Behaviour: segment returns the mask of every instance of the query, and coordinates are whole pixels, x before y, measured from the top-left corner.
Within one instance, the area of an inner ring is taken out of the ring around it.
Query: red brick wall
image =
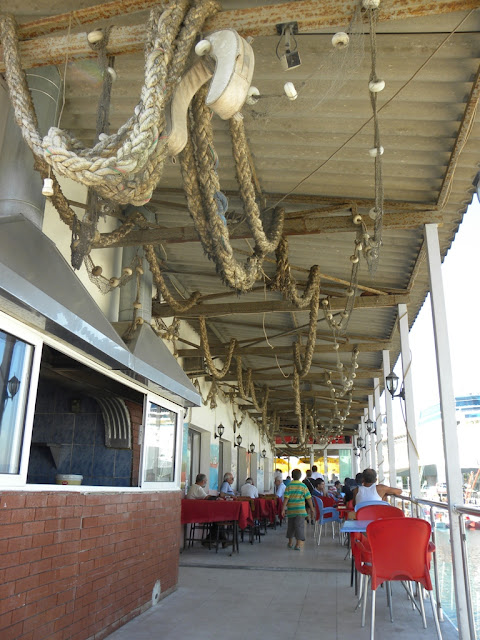
[[[154,583],[160,579],[162,596],[173,589],[177,582],[178,570],[180,507],[181,492],[156,493],[86,494],[67,492],[12,492],[0,492],[0,640],[99,640],[150,606]]]

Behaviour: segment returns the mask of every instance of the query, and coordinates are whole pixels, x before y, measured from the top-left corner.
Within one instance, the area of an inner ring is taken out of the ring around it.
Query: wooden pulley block
[[[185,74],[176,88],[171,101],[166,109],[168,152],[170,156],[176,156],[182,151],[188,141],[187,113],[190,102],[200,87],[212,78],[206,100],[206,104],[223,119],[229,119],[241,109],[247,97],[254,71],[254,55],[252,47],[231,28],[211,33],[197,48],[206,60],[201,59]]]

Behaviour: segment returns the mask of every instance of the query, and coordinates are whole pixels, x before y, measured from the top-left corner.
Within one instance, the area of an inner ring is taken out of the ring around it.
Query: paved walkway
[[[321,635],[329,640],[369,640],[369,601],[367,607],[367,624],[363,630],[360,625],[360,612],[355,610],[355,597],[350,584],[350,560],[345,558],[346,549],[331,538],[330,526],[319,548],[313,540],[313,527],[308,526],[306,547],[302,552],[286,549],[285,526],[269,531],[259,544],[240,543],[240,553],[230,557],[228,549],[219,549],[218,554],[199,546],[181,553],[178,590],[149,610],[109,636],[107,640],[178,640],[182,638],[236,640],[307,640]],[[420,615],[412,610],[399,583],[393,585],[394,597],[394,624],[390,622],[384,589],[378,589],[376,639],[415,640],[436,638],[429,600],[425,600],[428,628],[423,630]],[[446,619],[441,625],[444,640],[458,640],[458,634]]]

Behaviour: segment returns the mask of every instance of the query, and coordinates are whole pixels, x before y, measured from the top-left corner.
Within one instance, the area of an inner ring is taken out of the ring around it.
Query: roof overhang
[[[3,309],[20,320],[64,342],[113,370],[117,370],[151,390],[183,406],[197,406],[202,401],[197,391],[162,341],[149,326],[142,327],[128,349],[86,289],[74,273],[52,241],[30,221],[19,214],[0,218],[0,295]]]

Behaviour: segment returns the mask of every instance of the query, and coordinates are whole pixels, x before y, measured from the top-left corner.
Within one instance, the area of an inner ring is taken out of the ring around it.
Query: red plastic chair
[[[371,613],[371,640],[374,639],[376,589],[384,582],[398,581],[405,582],[410,581],[417,582],[429,592],[435,626],[438,638],[442,640],[435,602],[433,598],[432,585],[429,572],[428,551],[431,532],[431,527],[429,523],[421,519],[413,518],[394,518],[390,519],[379,519],[369,524],[367,528],[367,534],[370,550],[371,568],[370,568],[372,596]],[[422,615],[423,625],[426,629],[426,621],[422,593],[420,588],[419,606],[416,605]],[[413,593],[404,585],[415,604]]]
[[[382,505],[367,505],[369,506],[360,507],[356,513],[356,520],[374,520],[386,518],[404,518],[405,516],[404,512],[399,508],[388,505],[388,508]]]

